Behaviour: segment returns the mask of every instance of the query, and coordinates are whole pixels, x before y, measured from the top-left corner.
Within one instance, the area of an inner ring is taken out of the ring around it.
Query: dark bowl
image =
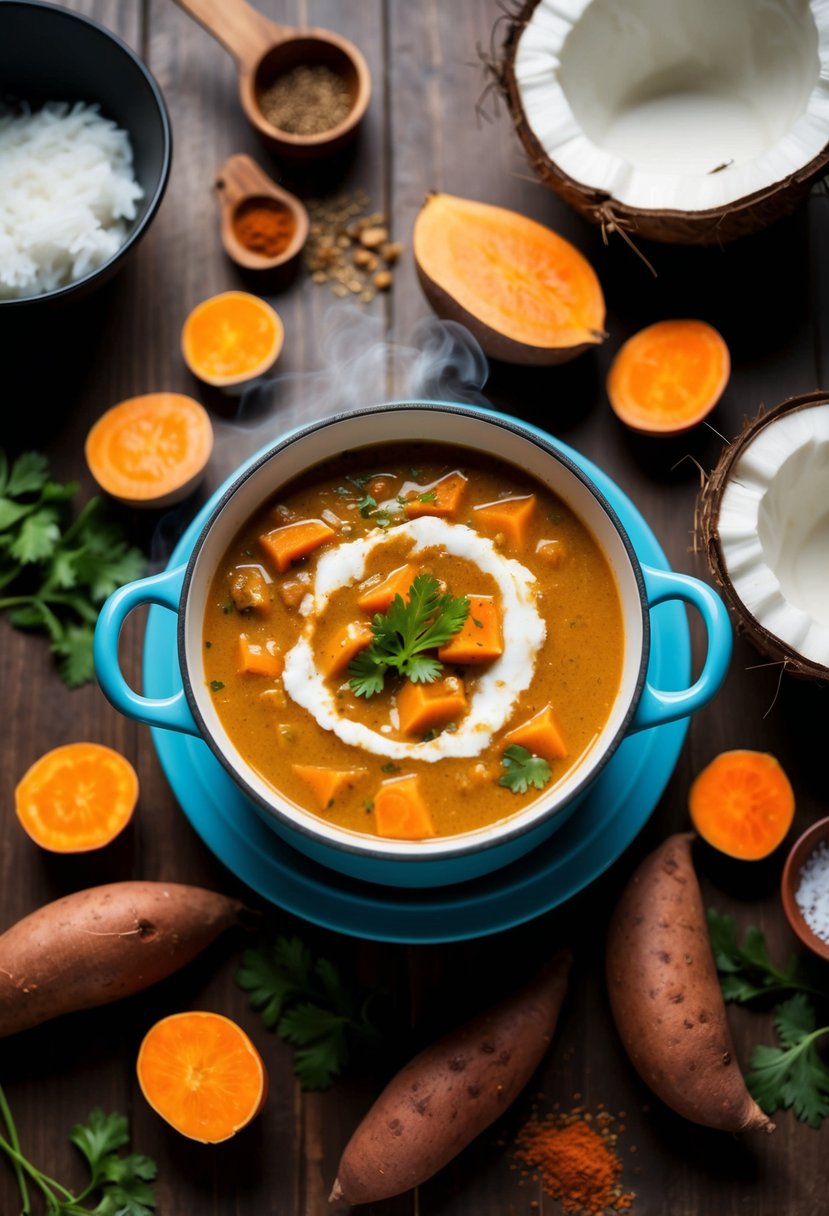
[[[48,101],[82,101],[99,104],[101,113],[128,132],[132,144],[135,175],[144,192],[125,242],[107,262],[71,284],[38,295],[0,301],[0,310],[22,311],[81,297],[96,289],[116,272],[147,230],[163,198],[169,174],[172,150],[170,121],[160,87],[138,56],[114,34],[82,15],[36,0],[2,0],[0,7],[0,96],[5,101],[24,101],[36,108]]]
[[[829,943],[813,932],[806,921],[794,897],[800,884],[800,871],[807,860],[823,841],[829,846],[829,818],[824,818],[812,824],[794,844],[787,858],[782,875],[781,894],[783,908],[791,929],[805,946],[822,959],[829,960]]]

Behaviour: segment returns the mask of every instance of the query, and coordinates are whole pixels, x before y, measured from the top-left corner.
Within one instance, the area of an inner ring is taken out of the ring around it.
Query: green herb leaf
[[[0,588],[4,589],[0,610],[8,610],[11,623],[19,629],[42,629],[48,634],[64,681],[72,688],[93,678],[92,633],[100,605],[115,588],[144,574],[146,564],[143,555],[126,541],[119,526],[109,518],[102,498],[92,498],[73,521],[68,502],[78,490],[77,483],[59,484],[50,480],[47,459],[40,453],[24,453],[9,470],[6,454],[0,450]]]
[[[390,761],[381,765],[381,771],[388,774],[391,774],[400,772],[400,767],[392,761]]]
[[[237,978],[238,984],[249,993],[251,1006],[261,1013],[265,1025],[294,1047],[294,1069],[302,1090],[326,1089],[348,1061],[352,1043],[359,1039],[376,1037],[376,1031],[367,1016],[366,1008],[372,994],[360,996],[344,983],[338,969],[325,958],[314,959],[306,945],[298,938],[280,938],[267,945],[245,951]]]
[[[390,669],[414,682],[434,682],[444,667],[437,658],[423,653],[439,648],[461,629],[469,613],[469,600],[465,597],[455,598],[448,594],[441,594],[440,585],[432,574],[420,574],[415,577],[408,591],[408,601],[397,594],[386,613],[375,615],[372,622],[373,642],[349,664],[350,684],[356,695],[370,697],[382,690],[386,673]]]
[[[371,646],[359,652],[349,665],[348,670],[352,677],[349,682],[350,686],[356,695],[368,698],[381,692],[384,686],[386,667],[385,661],[376,654]]]
[[[758,928],[751,926],[746,930],[743,945],[738,944],[735,919],[710,907],[707,914],[708,930],[725,1000],[740,1003],[746,1003],[765,995],[794,991],[810,992],[815,991],[796,977],[797,961],[792,956],[783,970],[774,966],[768,956],[764,935]]]
[[[49,477],[48,462],[43,454],[35,452],[28,452],[20,455],[13,464],[5,490],[10,497],[16,498],[41,491],[47,482]]]
[[[816,1028],[815,1008],[805,993],[797,993],[776,1009],[775,1025],[782,1049],[761,1045],[755,1048],[750,1060],[751,1070],[746,1078],[747,1087],[763,1110],[770,1114],[779,1108],[792,1109],[797,1118],[817,1128],[829,1114],[829,1069],[818,1053],[817,1040],[829,1031],[829,1026]]]
[[[225,685],[222,681],[215,679],[209,682],[210,689],[214,692],[218,692],[224,689]]]
[[[9,547],[9,553],[24,565],[42,561],[51,556],[58,544],[61,535],[58,523],[58,511],[52,507],[41,507],[24,519],[13,542]]]
[[[542,758],[534,755],[520,745],[513,744],[505,749],[502,759],[502,765],[506,770],[497,783],[514,793],[523,794],[531,787],[542,790],[552,777],[549,763]]]
[[[71,1130],[69,1136],[70,1142],[77,1147],[87,1161],[93,1178],[98,1177],[104,1158],[129,1142],[128,1120],[123,1116],[115,1113],[108,1115],[98,1106],[91,1111],[86,1124],[76,1124]]]
[[[360,515],[366,519],[378,505],[376,500],[371,494],[366,494],[357,504]]]
[[[437,497],[436,491],[432,490],[420,494],[418,497],[421,503],[428,503],[436,501]]]
[[[59,659],[59,671],[65,683],[71,688],[79,687],[95,678],[93,654],[93,646],[94,628],[88,624],[66,626],[63,630],[60,639],[53,642],[52,649]]]

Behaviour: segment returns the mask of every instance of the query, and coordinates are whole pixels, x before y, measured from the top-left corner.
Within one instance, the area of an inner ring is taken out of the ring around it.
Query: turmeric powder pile
[[[574,1216],[600,1216],[607,1212],[621,1212],[631,1209],[634,1193],[624,1191],[621,1182],[622,1164],[615,1151],[616,1136],[613,1130],[613,1117],[604,1110],[593,1116],[580,1108],[570,1114],[550,1114],[541,1119],[534,1115],[517,1134],[515,1151],[517,1158],[535,1171],[546,1192],[560,1201],[563,1211]]]

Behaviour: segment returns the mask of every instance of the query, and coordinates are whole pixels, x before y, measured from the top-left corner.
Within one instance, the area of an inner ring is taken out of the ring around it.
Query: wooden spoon
[[[273,22],[242,0],[176,0],[177,4],[193,17],[232,54],[237,64],[241,104],[247,119],[272,150],[282,154],[309,158],[328,154],[338,149],[352,137],[367,108],[371,92],[371,79],[366,61],[356,46],[344,37],[325,29],[286,27]],[[306,66],[324,65],[342,77],[351,97],[351,110],[343,121],[326,131],[312,135],[294,134],[275,127],[263,115],[260,101],[262,93],[277,76],[299,65]]]
[[[224,247],[229,257],[241,267],[248,270],[270,270],[284,265],[293,259],[302,249],[308,236],[309,218],[305,207],[299,199],[279,186],[247,155],[238,154],[228,158],[218,171],[214,185],[221,213],[221,234]],[[280,254],[269,257],[247,248],[236,235],[234,221],[240,211],[252,202],[270,200],[289,210],[294,220],[294,232],[288,245]]]

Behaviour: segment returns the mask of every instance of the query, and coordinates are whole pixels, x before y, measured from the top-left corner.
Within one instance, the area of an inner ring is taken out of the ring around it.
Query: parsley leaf
[[[746,1078],[747,1087],[759,1105],[770,1114],[779,1108],[792,1109],[797,1118],[817,1128],[829,1114],[829,1069],[818,1053],[817,1040],[829,1032],[829,1025],[817,1029],[814,1007],[805,993],[797,993],[776,1009],[775,1025],[782,1048],[761,1045],[755,1048],[750,1061],[751,1069]]]
[[[502,759],[502,765],[506,770],[497,783],[507,788],[512,792],[521,794],[526,793],[531,786],[541,790],[551,779],[551,769],[547,761],[530,753],[527,749],[519,745],[513,744],[505,749]]]
[[[95,1108],[90,1112],[87,1124],[76,1124],[71,1130],[69,1137],[71,1143],[77,1147],[87,1161],[93,1178],[100,1174],[103,1158],[125,1145],[129,1141],[128,1124],[126,1117],[116,1114],[106,1115],[101,1108]]]
[[[791,957],[783,970],[774,966],[769,959],[763,933],[753,925],[747,928],[742,946],[738,944],[735,919],[712,908],[707,911],[708,931],[725,1000],[743,1004],[766,994],[786,992],[815,992],[812,988],[798,979],[796,958]]]
[[[326,1090],[346,1064],[356,1043],[376,1040],[377,1032],[367,1012],[374,994],[359,994],[344,983],[338,969],[325,958],[315,959],[301,939],[279,937],[269,944],[244,952],[236,983],[249,994],[251,1007],[260,1012],[267,1028],[275,1030],[278,1036],[294,1047],[294,1070],[302,1090]]]
[[[378,506],[377,501],[371,494],[366,494],[363,498],[359,500],[357,504],[360,515],[364,518],[368,518],[373,510]]]
[[[144,574],[146,565],[143,555],[126,541],[118,524],[109,518],[107,507],[101,497],[90,500],[73,521],[68,503],[78,490],[77,483],[58,484],[50,479],[46,457],[39,453],[23,453],[10,467],[5,453],[0,450],[0,588],[8,588],[0,603],[0,611],[8,610],[10,621],[15,628],[41,630],[47,633],[63,679],[72,688],[93,679],[92,643],[93,629],[101,604],[114,589]]]
[[[369,697],[381,691],[388,671],[392,670],[415,683],[429,683],[437,679],[444,667],[437,658],[423,653],[441,647],[462,627],[469,613],[469,600],[465,597],[455,598],[447,593],[441,594],[439,582],[432,574],[418,574],[408,590],[408,602],[397,594],[385,614],[375,614],[372,623],[373,641],[349,664],[350,686],[357,696]]]
[[[0,1150],[8,1155],[15,1171],[24,1214],[31,1212],[28,1191],[29,1181],[34,1183],[43,1194],[49,1216],[153,1216],[157,1201],[151,1183],[156,1177],[156,1164],[144,1154],[118,1155],[118,1150],[129,1142],[128,1119],[116,1113],[107,1115],[98,1107],[91,1111],[86,1124],[75,1124],[68,1137],[81,1153],[89,1167],[90,1181],[76,1196],[65,1187],[41,1171],[23,1156],[15,1123],[4,1093],[0,1087],[0,1113],[9,1139],[0,1136]],[[89,1208],[84,1202],[97,1192],[98,1204]]]

